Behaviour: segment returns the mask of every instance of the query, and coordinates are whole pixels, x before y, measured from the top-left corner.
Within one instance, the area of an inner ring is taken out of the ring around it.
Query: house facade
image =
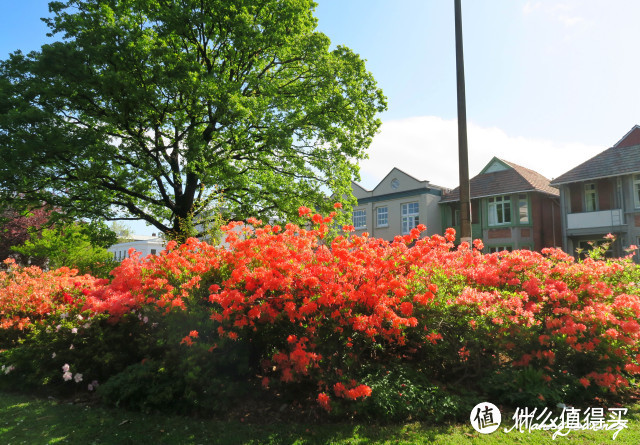
[[[441,197],[448,189],[433,184],[425,180],[419,180],[397,168],[393,168],[379,184],[373,190],[368,190],[352,181],[352,191],[358,202],[353,211],[353,225],[358,233],[368,232],[370,236],[391,241],[398,235],[408,234],[410,230],[420,224],[424,224],[427,228],[427,234],[430,235],[442,232],[438,206]]]
[[[164,248],[165,244],[165,240],[162,238],[153,234],[152,236],[138,235],[134,235],[131,241],[115,244],[106,249],[110,252],[113,253],[115,261],[121,261],[125,258],[129,257],[129,251],[132,247],[135,251],[140,252],[142,257],[149,255],[155,255],[161,252]]]
[[[482,239],[486,252],[523,249],[536,250],[560,245],[562,240],[559,193],[555,188],[551,187],[548,179],[534,171],[501,159],[494,157],[479,174],[470,180],[472,239]],[[440,202],[441,223],[444,228],[455,227],[459,242],[460,222],[459,210],[460,202],[459,187],[443,196]]]
[[[562,212],[562,229],[563,249],[567,252],[575,255],[578,248],[582,251],[590,249],[592,245],[603,242],[603,238],[609,233],[616,235],[617,241],[610,246],[610,254],[616,257],[625,255],[625,248],[632,244],[640,245],[640,126],[636,125],[619,141],[611,147],[553,180],[551,184],[559,189]]]

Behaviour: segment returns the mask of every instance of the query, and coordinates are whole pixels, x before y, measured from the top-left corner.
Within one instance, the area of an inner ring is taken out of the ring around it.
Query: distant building
[[[367,190],[352,181],[352,191],[358,202],[353,211],[353,225],[358,233],[367,232],[373,237],[380,238],[390,241],[397,235],[409,234],[410,230],[420,224],[424,224],[427,228],[427,235],[442,233],[438,205],[438,203],[443,193],[449,189],[432,184],[425,180],[419,180],[399,169],[394,167],[373,190]]]
[[[563,248],[567,253],[576,254],[576,249],[589,250],[593,244],[604,242],[603,237],[609,233],[616,235],[618,240],[611,246],[611,254],[616,257],[625,255],[624,249],[631,244],[640,245],[640,126],[636,125],[619,141],[613,146],[551,181],[552,186],[559,188],[562,211],[562,228]]]
[[[527,249],[538,251],[545,247],[557,247],[562,243],[561,233],[559,194],[557,190],[550,186],[550,181],[537,172],[504,160],[494,157],[481,172],[470,180],[472,239],[482,239],[486,253],[507,250]],[[460,224],[460,216],[459,212],[460,200],[459,187],[443,196],[440,202],[442,226],[455,228],[459,240]]]
[[[141,253],[143,257],[150,255],[155,255],[164,249],[165,241],[162,237],[156,236],[156,234],[152,234],[151,236],[139,235],[133,235],[131,241],[115,244],[106,249],[110,252],[112,252],[116,261],[121,261],[129,256],[128,252],[132,248]]]

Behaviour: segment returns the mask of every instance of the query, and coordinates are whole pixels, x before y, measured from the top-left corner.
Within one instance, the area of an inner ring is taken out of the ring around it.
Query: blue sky
[[[482,0],[462,0],[467,108],[469,127],[470,175],[476,175],[494,155],[536,170],[550,178],[556,177],[615,143],[640,120],[639,60],[637,46],[640,41],[640,3],[636,0]],[[369,159],[361,164],[361,184],[368,189],[374,187],[394,165],[417,177],[448,187],[457,186],[457,157],[455,59],[453,0],[317,0],[318,29],[330,37],[333,43],[347,46],[362,56],[388,98],[389,110],[381,116],[384,125],[369,150]],[[0,1],[0,58],[17,49],[35,50],[45,41],[46,27],[38,18],[48,15],[47,0]],[[136,232],[147,233],[155,229],[135,226]]]

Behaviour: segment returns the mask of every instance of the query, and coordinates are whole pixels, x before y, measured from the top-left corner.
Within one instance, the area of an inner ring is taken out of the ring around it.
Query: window
[[[527,195],[525,194],[520,194],[519,197],[519,220],[520,224],[527,224],[529,223],[528,200]]]
[[[460,211],[459,209],[455,209],[453,212],[453,222],[452,220],[453,226],[459,226],[461,223]]]
[[[510,246],[494,246],[489,248],[490,253],[494,253],[502,251],[507,251],[511,252],[512,251],[512,247]]]
[[[401,208],[402,224],[402,233],[407,234],[414,228],[419,224],[419,203],[417,202],[412,203],[402,204]]]
[[[640,175],[634,175],[633,180],[633,194],[634,198],[635,208],[640,208]]]
[[[597,211],[597,192],[595,183],[586,183],[584,187],[585,199],[585,210],[588,212]]]
[[[488,223],[490,226],[507,224],[511,223],[511,217],[510,196],[505,195],[503,196],[499,196],[488,198]]]
[[[387,227],[388,225],[388,208],[389,207],[386,206],[382,207],[378,207],[376,210],[376,223],[377,227]]]
[[[151,255],[156,255],[156,249],[151,249]]]
[[[353,225],[355,229],[362,229],[366,228],[366,210],[362,209],[360,210],[354,210],[353,215]]]

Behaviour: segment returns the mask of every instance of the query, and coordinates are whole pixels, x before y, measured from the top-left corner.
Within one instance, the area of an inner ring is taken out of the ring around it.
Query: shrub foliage
[[[302,207],[299,214],[309,219],[307,227],[266,225],[255,219],[225,226],[227,247],[215,247],[191,238],[181,245],[171,242],[159,256],[131,256],[114,269],[110,281],[81,276],[65,268],[45,273],[36,268],[21,269],[10,263],[0,277],[2,364],[5,375],[0,382],[21,381],[79,392],[79,381],[98,391],[107,402],[152,411],[168,404],[184,412],[228,410],[236,400],[261,385],[267,391],[289,394],[288,400],[313,400],[332,415],[358,415],[392,420],[413,417],[434,419],[469,412],[465,402],[468,393],[491,398],[494,402],[512,405],[579,403],[633,389],[640,366],[640,321],[639,271],[629,259],[576,261],[558,249],[481,254],[482,244],[454,246],[455,233],[449,228],[443,236],[421,237],[424,225],[391,242],[353,234],[353,226],[344,226],[340,234],[333,233],[333,213],[325,218]],[[43,367],[28,366],[37,357]]]

